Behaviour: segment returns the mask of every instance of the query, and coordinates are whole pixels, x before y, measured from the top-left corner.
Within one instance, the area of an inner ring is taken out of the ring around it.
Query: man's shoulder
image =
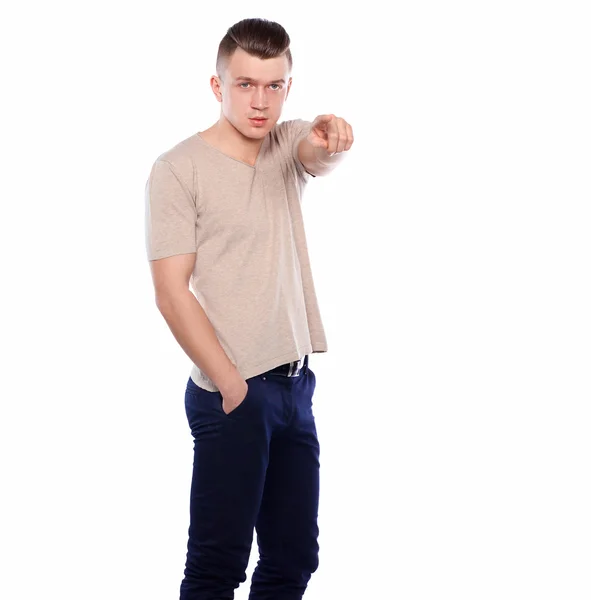
[[[289,164],[295,165],[297,173],[299,174],[303,182],[307,183],[309,176],[317,177],[308,172],[298,157],[298,146],[301,141],[309,135],[312,127],[312,122],[308,120],[300,118],[294,118],[277,123],[273,130],[273,143],[280,155],[283,155],[288,160]]]
[[[277,123],[271,131],[271,146],[276,148],[281,153],[285,155],[292,155],[294,150],[294,143],[302,139],[308,135],[312,123],[304,119],[298,118],[286,120]]]
[[[312,123],[310,121],[300,118],[293,118],[276,123],[274,130],[277,134],[286,138],[294,138],[310,127]]]
[[[162,152],[156,157],[154,162],[165,162],[169,164],[173,170],[181,177],[189,179],[193,172],[196,153],[198,152],[197,133],[194,133],[175,144]]]

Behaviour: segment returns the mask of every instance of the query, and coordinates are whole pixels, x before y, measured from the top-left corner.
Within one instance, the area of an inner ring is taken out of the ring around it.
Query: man
[[[308,257],[301,205],[303,191],[310,178],[330,173],[354,143],[350,124],[335,115],[320,115],[312,122],[299,119],[277,123],[292,83],[289,37],[281,25],[262,19],[246,19],[232,26],[221,41],[211,88],[222,109],[215,125],[184,140],[155,159],[146,186],[146,247],[155,289],[156,304],[179,344],[193,362],[185,393],[185,409],[194,440],[194,458],[190,502],[190,522],[184,578],[180,586],[180,600],[231,599],[240,583],[245,581],[255,527],[260,557],[251,582],[250,600],[289,600],[301,598],[318,563],[319,447],[312,407],[316,376],[308,367],[308,354],[328,351]]]

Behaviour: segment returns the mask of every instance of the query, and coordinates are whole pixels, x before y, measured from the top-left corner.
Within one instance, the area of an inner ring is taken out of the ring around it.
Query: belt
[[[300,374],[308,364],[308,354],[298,360],[283,364],[278,366],[274,368],[269,371],[271,373],[283,375],[289,377],[294,377]]]

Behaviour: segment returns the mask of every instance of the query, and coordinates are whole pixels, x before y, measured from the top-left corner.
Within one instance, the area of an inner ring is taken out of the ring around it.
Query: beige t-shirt
[[[284,363],[297,360],[307,354],[327,351],[327,344],[314,285],[307,247],[302,209],[302,194],[311,176],[297,157],[297,144],[310,132],[311,122],[298,119],[277,123],[265,136],[254,167],[224,153],[207,142],[197,133],[182,141],[156,158],[145,186],[146,221],[146,248],[148,261],[195,251],[196,259],[190,282],[191,288],[212,324],[221,345],[243,378],[247,379]],[[219,391],[214,382],[193,363],[190,374],[195,384],[210,391]]]

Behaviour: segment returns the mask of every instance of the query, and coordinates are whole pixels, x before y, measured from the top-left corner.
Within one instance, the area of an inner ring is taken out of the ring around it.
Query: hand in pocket
[[[228,415],[240,405],[245,399],[248,393],[249,385],[245,380],[242,380],[243,384],[238,389],[229,391],[222,395],[222,408],[225,414]]]

